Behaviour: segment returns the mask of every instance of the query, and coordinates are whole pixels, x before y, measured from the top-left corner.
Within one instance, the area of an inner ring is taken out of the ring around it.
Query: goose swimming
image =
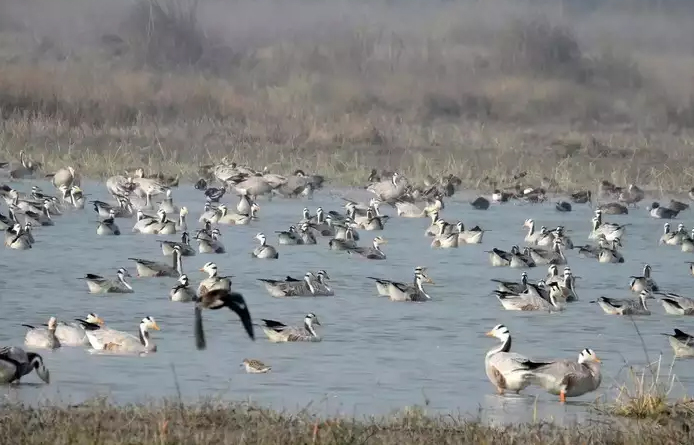
[[[202,280],[198,287],[197,292],[199,296],[210,292],[214,290],[221,289],[228,291],[230,291],[232,282],[231,281],[232,276],[227,276],[223,277],[218,275],[218,266],[212,262],[208,262],[199,270],[207,273],[208,277]]]
[[[657,202],[653,202],[649,210],[649,216],[660,219],[672,219],[677,217],[679,212],[678,210],[674,210],[669,208],[663,207]]]
[[[493,291],[505,310],[520,311],[546,311],[550,312],[561,311],[565,308],[563,302],[559,302],[556,297],[556,292],[559,287],[557,283],[552,283],[549,288],[555,290],[555,292],[550,291],[548,295],[548,299],[543,298],[533,292],[527,290],[520,293],[515,293],[498,290]]]
[[[131,276],[127,270],[121,267],[117,272],[117,278],[114,280],[105,278],[101,276],[93,274],[88,274],[83,278],[86,282],[90,293],[94,294],[111,293],[132,293],[134,288],[124,279]]]
[[[115,213],[112,208],[109,212],[109,217],[100,221],[98,224],[96,231],[97,235],[120,235],[121,233],[119,228],[115,222]]]
[[[181,249],[179,246],[174,246],[173,251],[172,265],[167,264],[154,261],[136,258],[128,258],[128,259],[136,262],[137,273],[139,277],[172,277],[179,278],[183,273]]]
[[[466,230],[463,222],[459,221],[456,224],[458,240],[458,244],[481,244],[483,237],[485,231],[478,226],[474,226],[472,229]]]
[[[267,337],[272,342],[318,342],[323,339],[316,333],[314,326],[321,324],[315,314],[310,313],[305,316],[303,327],[288,326],[280,322],[266,319],[262,319],[263,325],[263,331]]]
[[[671,315],[694,315],[694,299],[673,293],[657,293],[660,297],[661,302],[666,312]]]
[[[515,293],[519,293],[524,292],[527,288],[528,280],[528,276],[526,272],[522,272],[520,282],[507,281],[496,279],[492,279],[491,281],[498,283],[498,290],[504,292]]]
[[[652,315],[645,302],[649,299],[656,299],[647,289],[640,292],[638,299],[618,299],[608,298],[603,296],[599,297],[597,301],[599,305],[604,311],[605,313],[613,315]]]
[[[99,316],[93,313],[91,313],[86,316],[84,320],[80,320],[80,324],[73,323],[69,324],[63,322],[59,322],[55,331],[55,334],[62,346],[85,346],[89,345],[84,326],[87,324],[98,326],[102,326],[104,322]]]
[[[159,331],[160,329],[153,317],[147,316],[140,321],[138,332],[138,336],[133,335],[125,332],[109,329],[87,330],[86,335],[93,350],[98,351],[103,351],[111,353],[142,354],[152,353],[157,351],[157,347],[152,340],[149,333],[150,329]]]
[[[169,297],[171,301],[178,302],[186,302],[195,301],[197,298],[195,291],[190,287],[188,276],[185,274],[181,274],[177,281],[179,283],[171,289],[169,293]]]
[[[25,336],[24,344],[29,347],[33,348],[50,349],[57,349],[62,345],[56,335],[57,323],[57,319],[54,317],[50,317],[47,328],[37,328],[31,325],[23,324],[22,326],[29,328]]]
[[[157,240],[161,245],[163,255],[167,256],[171,256],[174,254],[174,250],[177,245],[179,247],[181,256],[195,256],[196,254],[195,250],[190,244],[190,236],[188,232],[184,231],[181,235],[181,240],[180,242],[165,240]]]
[[[412,284],[406,284],[393,281],[388,282],[387,290],[390,301],[400,301],[423,302],[431,300],[431,298],[426,292],[423,287],[423,283],[435,284],[433,280],[425,273],[425,269],[421,267],[416,267],[414,273],[414,279]]]
[[[658,286],[651,276],[651,267],[649,264],[645,264],[643,270],[643,276],[631,276],[630,287],[633,292],[639,293],[644,290],[655,292],[659,290]]]
[[[374,260],[386,260],[386,255],[380,248],[380,246],[388,242],[381,236],[376,236],[373,241],[373,245],[370,247],[356,247],[346,250],[350,253],[356,253],[360,255],[364,258]]]
[[[274,297],[309,296],[315,296],[315,291],[314,282],[315,278],[312,272],[307,272],[302,280],[286,279],[288,280],[259,279],[264,285],[269,294]]]
[[[406,283],[398,282],[391,280],[381,278],[371,277],[365,277],[375,281],[377,290],[379,296],[390,296],[390,292],[389,288],[391,284],[396,286],[399,288],[404,288],[408,286]],[[432,282],[426,273],[426,268],[419,266],[414,269],[415,276],[421,276],[425,282]]]
[[[267,240],[265,235],[261,232],[254,237],[260,242],[260,245],[251,252],[251,256],[255,258],[266,259],[278,259],[279,255],[276,249],[272,246],[267,244]]]

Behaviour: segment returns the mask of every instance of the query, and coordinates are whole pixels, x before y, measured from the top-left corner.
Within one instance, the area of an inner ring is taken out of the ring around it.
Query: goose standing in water
[[[84,326],[89,324],[101,327],[105,323],[99,316],[93,313],[89,313],[84,320],[80,320],[80,324],[73,323],[69,324],[59,322],[56,329],[55,334],[62,346],[85,346],[89,345]]]
[[[161,244],[162,250],[163,255],[167,256],[171,256],[174,254],[174,250],[177,245],[180,249],[180,254],[183,256],[195,256],[196,254],[195,250],[190,244],[190,237],[188,232],[184,231],[181,235],[181,242],[170,241],[166,240],[156,240]]]
[[[21,348],[12,346],[0,348],[0,383],[5,384],[19,382],[22,377],[28,374],[35,369],[37,374],[46,384],[50,383],[50,375],[49,370],[45,367],[42,356],[36,353],[31,352],[27,352]]]
[[[314,326],[321,324],[315,314],[310,313],[305,316],[303,327],[288,326],[280,322],[266,319],[262,319],[263,325],[263,331],[271,342],[317,342],[321,341],[321,337],[316,332]]]
[[[674,331],[674,335],[664,333],[661,335],[666,335],[675,354],[675,357],[682,358],[694,357],[694,336],[688,334],[679,329],[675,328]]]
[[[356,253],[367,259],[376,260],[385,260],[386,256],[384,252],[380,249],[380,245],[388,243],[382,236],[378,236],[374,238],[372,247],[357,247],[346,250],[350,253]]]
[[[543,388],[549,393],[560,397],[560,402],[564,403],[567,397],[577,397],[596,390],[600,386],[601,376],[600,361],[594,351],[590,349],[583,349],[580,354],[577,361],[567,360],[559,360],[546,363],[532,362],[528,364],[532,371],[532,382]]]
[[[31,325],[25,324],[21,325],[29,328],[25,336],[25,345],[32,348],[51,349],[57,349],[62,345],[56,335],[57,321],[56,317],[50,317],[47,328],[37,328]]]
[[[488,351],[485,357],[485,371],[489,380],[495,387],[499,394],[503,394],[507,391],[515,392],[517,394],[531,383],[532,372],[527,363],[531,361],[525,356],[511,352],[512,341],[510,333],[506,326],[499,324],[484,335],[500,340],[500,345]]]
[[[651,267],[649,264],[645,264],[643,271],[643,276],[631,276],[630,287],[631,290],[636,293],[640,293],[641,291],[646,290],[653,292],[657,292],[659,288],[655,281],[651,278]]]
[[[109,217],[100,221],[98,224],[96,231],[97,235],[120,235],[121,233],[119,228],[115,222],[115,213],[112,208],[109,212]]]
[[[172,259],[173,265],[170,265],[154,261],[136,258],[128,258],[131,260],[136,262],[136,266],[139,277],[172,277],[179,278],[183,273],[181,249],[179,246],[174,246]]]
[[[117,278],[114,280],[105,278],[101,276],[93,274],[88,274],[83,278],[86,282],[90,293],[94,294],[113,293],[132,293],[134,288],[124,279],[131,276],[127,270],[121,267],[117,272]]]
[[[196,300],[196,294],[194,290],[190,288],[188,276],[186,274],[182,274],[178,279],[178,284],[171,289],[169,293],[170,300],[176,302],[188,302]]]
[[[232,282],[231,281],[232,276],[220,276],[218,273],[218,266],[212,262],[208,262],[199,270],[207,273],[208,277],[202,280],[198,287],[197,292],[199,296],[210,292],[214,290],[221,289],[228,291],[230,291]]]
[[[641,290],[638,300],[632,299],[615,299],[602,296],[598,298],[597,302],[604,312],[611,315],[652,315],[645,302],[649,299],[656,299],[648,290]]]
[[[255,258],[266,259],[278,259],[279,255],[276,249],[272,246],[267,244],[267,240],[265,235],[261,232],[254,236],[261,244],[252,251],[251,256]]]
[[[100,329],[86,332],[87,337],[92,348],[96,351],[104,351],[112,353],[139,354],[144,354],[156,352],[157,348],[150,336],[149,331],[151,329],[159,331],[160,329],[154,318],[147,316],[140,321],[138,332],[138,337],[125,332],[113,330],[104,330]]]
[[[246,303],[242,295],[236,292],[230,292],[224,289],[216,289],[201,294],[195,306],[194,317],[194,328],[196,345],[197,349],[201,350],[206,348],[206,342],[203,325],[202,316],[202,309],[218,310],[225,306],[238,315],[247,334],[251,340],[255,340],[254,331],[251,315],[249,311]]]

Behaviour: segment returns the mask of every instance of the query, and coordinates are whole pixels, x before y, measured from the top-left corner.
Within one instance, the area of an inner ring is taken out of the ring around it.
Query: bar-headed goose
[[[694,315],[694,299],[673,293],[658,293],[659,296],[666,313],[673,315]]]
[[[674,335],[664,333],[661,335],[666,335],[675,354],[675,357],[683,358],[688,357],[694,357],[694,336],[688,334],[679,329],[675,328],[674,331]]]
[[[178,246],[174,246],[173,250],[172,265],[154,261],[136,258],[127,258],[130,260],[135,261],[137,272],[139,277],[173,277],[177,278],[183,274],[181,248]]]
[[[532,382],[543,388],[551,394],[559,395],[561,403],[566,402],[566,397],[577,397],[596,390],[600,386],[601,378],[600,361],[594,351],[590,349],[583,349],[580,354],[577,361],[569,360],[560,360],[544,363],[534,362],[528,363],[532,370]]]
[[[613,315],[652,315],[645,302],[649,299],[656,299],[649,290],[642,290],[639,295],[639,299],[618,299],[608,298],[603,296],[599,297],[597,301],[599,305],[604,311],[605,313]]]
[[[311,272],[307,272],[302,280],[295,280],[288,276],[286,280],[259,279],[264,285],[269,294],[274,297],[309,296],[315,296],[315,289],[314,285],[316,278]]]
[[[293,326],[288,326],[280,322],[266,319],[262,319],[263,325],[263,331],[271,342],[318,342],[322,339],[316,332],[314,326],[321,324],[315,314],[310,313],[305,316],[303,327]]]
[[[68,324],[63,322],[59,322],[56,329],[55,334],[60,342],[61,346],[85,346],[89,345],[84,326],[89,325],[102,326],[104,322],[99,316],[93,313],[91,313],[86,316],[84,320],[80,320],[80,324],[74,323]]]
[[[6,247],[17,250],[26,250],[32,248],[32,244],[30,240],[29,236],[25,230],[19,223],[15,223],[13,227],[9,228],[5,231],[4,243]],[[27,221],[27,225],[31,223]]]
[[[328,285],[328,281],[330,278],[328,274],[325,270],[319,270],[316,275],[316,282],[314,282],[314,296],[333,296],[334,292],[332,288]]]
[[[190,237],[188,232],[184,231],[181,235],[181,240],[180,242],[164,240],[157,240],[161,245],[163,255],[168,256],[172,256],[175,248],[177,245],[180,249],[181,256],[195,256],[196,254],[195,250],[190,244]]]
[[[219,210],[222,212],[218,220],[218,224],[246,225],[252,221],[257,219],[257,213],[260,209],[260,207],[257,203],[253,202],[250,209],[249,213],[245,214],[239,213],[234,213],[228,212],[228,208],[223,204],[219,206]]]
[[[276,249],[272,246],[267,244],[267,240],[265,235],[261,232],[254,237],[260,242],[260,245],[251,252],[251,256],[255,258],[266,259],[278,259],[279,255]]]
[[[31,325],[23,324],[22,326],[29,328],[25,336],[25,345],[32,348],[51,349],[57,349],[62,345],[56,335],[57,320],[54,316],[49,318],[47,328],[37,328]]]
[[[516,311],[545,311],[552,312],[561,311],[565,308],[564,301],[558,301],[557,294],[559,287],[557,283],[551,283],[548,295],[548,299],[543,298],[535,293],[528,290],[520,293],[515,293],[506,291],[496,290],[494,292],[504,309]]]
[[[231,281],[232,276],[220,276],[218,273],[218,266],[213,262],[208,262],[199,270],[208,274],[208,277],[202,280],[198,287],[197,294],[201,295],[217,289],[222,289],[230,291],[232,282]]]
[[[598,262],[603,263],[624,263],[624,259],[621,253],[617,249],[618,247],[622,247],[621,240],[618,236],[610,242],[609,247],[600,247],[598,255]]]
[[[434,282],[428,275],[423,267],[416,267],[414,273],[414,279],[412,284],[406,284],[392,281],[388,282],[388,288],[387,286],[388,295],[391,301],[402,301],[423,302],[428,301],[432,298],[423,290],[423,284],[426,283],[434,284]]]
[[[458,244],[481,244],[483,237],[485,231],[480,228],[479,226],[475,226],[471,229],[466,230],[464,225],[462,221],[458,221],[456,225],[458,240]]]
[[[297,230],[296,225],[291,225],[287,231],[275,231],[278,235],[278,243],[281,245],[299,245],[303,244],[303,240]]]
[[[659,240],[659,244],[672,245],[670,246],[678,245],[682,244],[683,240],[688,237],[688,233],[686,232],[684,224],[679,224],[676,231],[670,231],[671,226],[669,222],[665,222],[663,229],[663,234]]]
[[[195,306],[194,317],[195,315],[194,326],[195,340],[197,349],[201,350],[206,348],[206,342],[203,325],[202,316],[202,309],[218,310],[225,306],[238,315],[247,334],[251,340],[255,340],[254,331],[251,315],[249,311],[246,303],[242,295],[236,292],[230,292],[225,289],[216,289],[211,291],[202,293],[199,297]]]
[[[92,348],[96,351],[103,351],[113,353],[136,354],[143,354],[156,352],[157,347],[152,340],[149,333],[150,329],[157,330],[161,330],[153,317],[147,316],[140,321],[138,332],[138,336],[123,332],[110,329],[106,330],[87,330],[86,334]]]
[[[36,353],[24,351],[21,347],[0,347],[0,383],[5,384],[17,382],[24,376],[35,370],[38,376],[46,383],[50,383],[50,373],[44,364],[42,356]]]
[[[169,293],[170,300],[176,302],[188,302],[196,300],[196,293],[190,286],[189,280],[187,274],[182,274],[178,279],[178,284],[171,289]]]
[[[358,254],[367,259],[376,260],[386,260],[386,255],[380,248],[381,244],[386,244],[387,242],[382,236],[376,236],[373,241],[373,245],[370,247],[357,247],[346,250],[350,253],[354,253]]]
[[[397,285],[398,288],[403,288],[409,285],[408,284],[387,279],[372,277],[370,276],[365,278],[367,278],[375,281],[377,290],[379,296],[390,296],[390,292],[389,287],[392,285]],[[426,274],[426,268],[419,266],[415,267],[415,275],[421,275],[425,280],[429,278]]]
[[[652,270],[650,264],[645,264],[643,270],[643,276],[631,276],[630,287],[631,290],[636,293],[640,293],[641,291],[646,290],[653,292],[657,292],[659,288],[655,281],[651,276],[651,272]]]
[[[83,277],[87,284],[90,293],[94,294],[109,293],[133,293],[133,288],[125,279],[125,277],[131,277],[130,273],[124,268],[117,269],[117,279],[110,279],[94,274],[88,274]]]
[[[180,210],[178,206],[173,203],[172,193],[171,189],[167,189],[165,197],[161,203],[159,209],[164,211],[167,214],[178,214]]]
[[[527,365],[530,360],[526,357],[516,353],[510,352],[512,344],[510,332],[506,326],[499,324],[484,335],[496,338],[501,342],[500,345],[488,351],[485,357],[485,371],[489,380],[495,387],[499,394],[503,394],[507,391],[518,393],[525,388],[530,385],[532,376],[531,371]]]
[[[498,283],[498,290],[506,292],[515,293],[519,293],[524,292],[527,288],[528,280],[528,276],[526,272],[522,272],[520,282],[507,281],[496,279],[491,279],[492,282]]]
[[[99,221],[96,231],[97,235],[120,235],[121,233],[119,228],[115,222],[115,212],[112,208],[109,211],[109,217]]]

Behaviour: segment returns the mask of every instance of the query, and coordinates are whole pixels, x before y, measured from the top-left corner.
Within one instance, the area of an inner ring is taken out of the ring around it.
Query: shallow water
[[[234,315],[226,310],[205,313],[208,350],[196,351],[192,334],[192,304],[169,302],[168,293],[174,278],[133,278],[134,295],[91,296],[80,277],[89,272],[113,277],[118,266],[136,273],[130,256],[165,261],[156,239],[179,237],[131,234],[132,220],[117,219],[124,236],[100,237],[95,234],[96,214],[89,208],[56,217],[56,226],[36,229],[34,249],[24,252],[0,248],[0,302],[0,344],[22,345],[25,330],[20,323],[42,324],[52,315],[68,321],[96,311],[110,327],[136,333],[140,318],[153,315],[163,330],[153,333],[159,351],[146,357],[97,356],[77,347],[41,352],[52,375],[51,385],[29,385],[39,379],[33,374],[17,387],[0,387],[0,394],[9,401],[75,403],[97,396],[107,396],[119,404],[181,394],[186,399],[205,397],[252,401],[279,408],[306,408],[332,414],[384,414],[408,405],[427,404],[427,410],[481,416],[490,421],[520,421],[540,417],[570,421],[585,418],[587,404],[602,394],[614,397],[616,383],[629,379],[624,365],[646,363],[643,347],[630,318],[607,315],[589,301],[600,296],[629,297],[629,275],[640,275],[645,260],[652,264],[654,277],[663,289],[693,296],[694,279],[683,262],[691,258],[674,247],[657,246],[663,221],[651,219],[642,207],[625,216],[608,216],[606,220],[632,223],[623,242],[626,264],[603,264],[568,253],[570,266],[578,279],[579,301],[560,314],[505,312],[493,295],[491,278],[519,279],[520,270],[490,267],[484,250],[523,243],[522,221],[531,216],[541,226],[565,225],[575,245],[586,243],[592,209],[576,204],[572,213],[557,213],[551,205],[494,205],[487,211],[473,211],[462,195],[446,203],[443,218],[489,229],[482,244],[442,250],[431,249],[423,231],[429,226],[426,219],[391,218],[384,233],[360,231],[362,246],[378,233],[388,238],[386,261],[371,261],[328,250],[326,237],[315,246],[278,246],[280,257],[278,261],[254,260],[248,255],[256,243],[252,236],[262,230],[276,246],[275,230],[282,230],[300,219],[302,207],[342,210],[341,196],[368,200],[365,190],[335,190],[317,192],[313,200],[260,200],[259,220],[248,226],[220,226],[228,254],[185,257],[184,267],[195,287],[203,275],[197,271],[206,261],[216,261],[222,274],[234,274],[234,288],[244,294],[254,319],[268,318],[299,325],[308,311],[318,314],[324,339],[321,343],[270,344],[258,328],[256,342],[249,341]],[[525,396],[498,397],[485,377],[483,361],[486,351],[497,344],[483,334],[499,322],[508,325],[514,338],[513,349],[536,359],[575,358],[582,348],[592,347],[603,361],[603,383],[600,390],[560,406],[555,397],[529,387]],[[271,298],[256,278],[297,276],[314,269],[327,269],[336,297],[281,299]],[[650,304],[654,315],[635,319],[652,361],[662,354],[663,372],[668,373],[673,354],[663,333],[676,327],[692,332],[694,318],[667,316],[658,302]],[[365,276],[378,276],[409,281],[416,265],[427,266],[436,285],[428,287],[433,300],[426,303],[396,303],[376,296],[374,283]],[[200,192],[187,185],[173,191],[175,202],[191,209],[189,226],[196,226],[203,200]],[[679,379],[673,395],[694,389],[694,372],[687,362],[676,362],[674,372]],[[248,375],[239,365],[245,357],[260,359],[274,368],[270,374]],[[103,184],[83,184],[91,199],[107,199]],[[545,277],[546,267],[527,270],[532,280]],[[15,188],[27,191],[35,183],[12,183]]]

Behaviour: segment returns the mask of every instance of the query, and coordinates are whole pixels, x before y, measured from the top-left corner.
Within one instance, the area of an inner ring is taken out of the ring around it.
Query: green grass
[[[222,404],[206,402],[187,405],[169,400],[147,405],[113,406],[104,400],[69,408],[47,407],[33,408],[17,405],[6,405],[0,408],[0,433],[17,445],[42,444],[99,444],[108,445],[141,443],[152,444],[288,444],[377,444],[392,445],[415,444],[486,444],[493,445],[530,444],[647,444],[692,443],[694,434],[676,424],[634,423],[625,428],[615,423],[591,423],[578,427],[565,427],[543,422],[523,425],[489,426],[478,421],[452,417],[428,415],[421,409],[409,409],[386,417],[357,419],[345,418],[320,418],[304,412],[296,414],[278,412],[240,403]]]

